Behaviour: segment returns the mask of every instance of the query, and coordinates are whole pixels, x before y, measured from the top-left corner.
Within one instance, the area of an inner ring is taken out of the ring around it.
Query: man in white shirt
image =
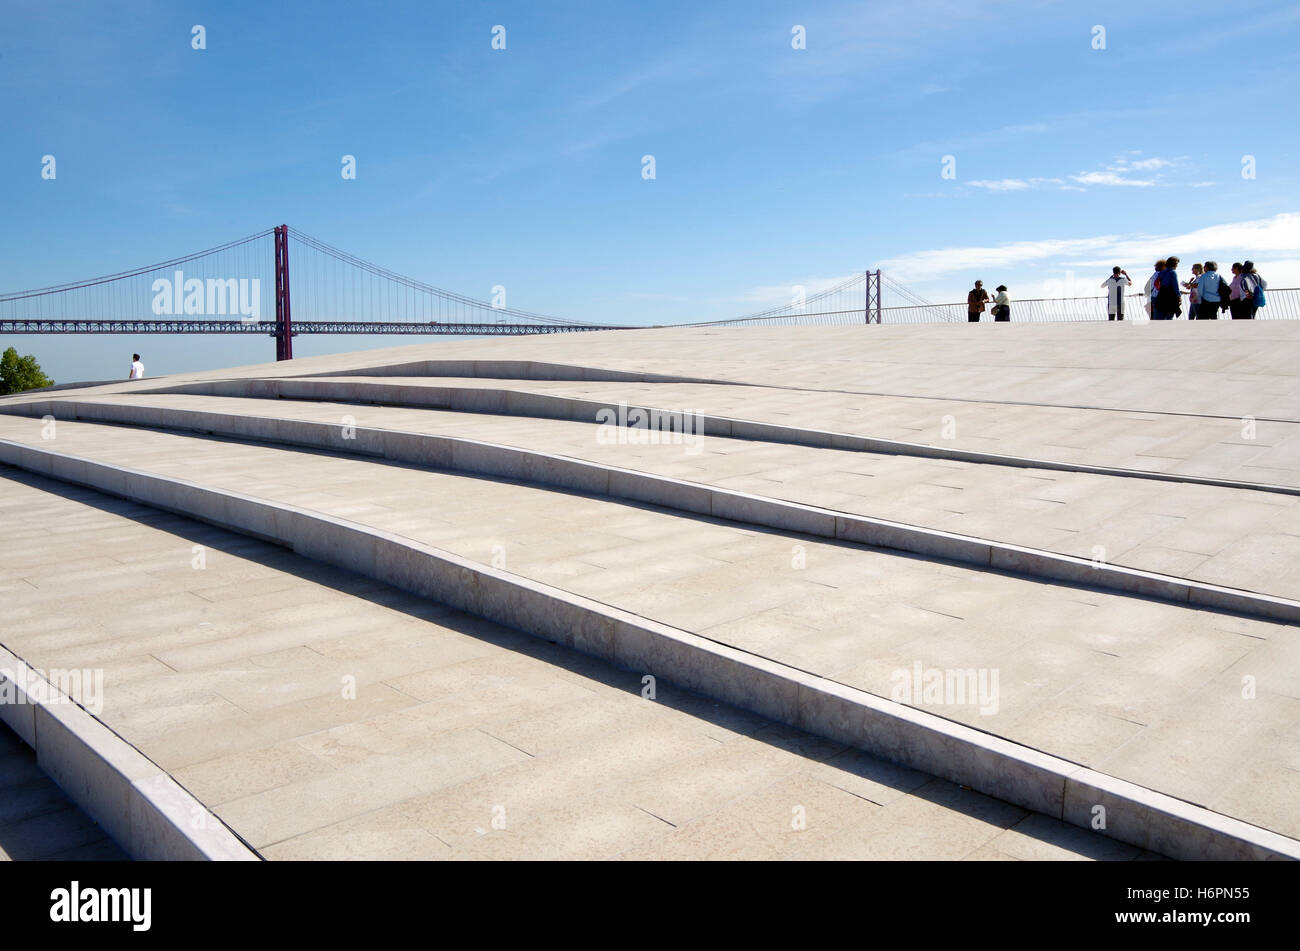
[[[1127,273],[1117,265],[1109,278],[1102,282],[1101,287],[1106,288],[1108,292],[1108,314],[1111,321],[1124,319],[1124,290],[1133,284]]]
[[[144,376],[144,368],[140,359],[140,355],[136,353],[133,358],[128,379],[142,379]]]

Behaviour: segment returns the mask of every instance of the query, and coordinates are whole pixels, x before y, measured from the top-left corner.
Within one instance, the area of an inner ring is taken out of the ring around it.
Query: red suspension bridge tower
[[[288,230],[287,226],[283,224],[274,228],[275,250],[274,276],[275,280],[275,316],[276,360],[280,361],[292,359],[292,338],[293,338],[289,273]]]

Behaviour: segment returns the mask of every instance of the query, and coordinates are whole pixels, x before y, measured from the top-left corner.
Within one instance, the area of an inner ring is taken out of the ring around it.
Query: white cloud
[[[1231,261],[1251,259],[1274,288],[1300,286],[1300,211],[1257,220],[1214,225],[1188,232],[1131,236],[1116,234],[917,251],[877,262],[887,276],[935,302],[961,301],[971,279],[982,278],[987,286],[1006,282],[1015,299],[1099,296],[1100,282],[1115,264],[1125,267],[1138,286],[1145,280],[1151,262],[1172,253],[1180,255],[1187,269],[1192,261],[1214,259],[1226,271]],[[762,308],[790,305],[794,284],[803,284],[809,297],[858,276],[852,274],[829,278],[807,278],[787,284],[767,285],[751,289],[739,299]],[[953,275],[960,275],[961,289],[955,289]]]
[[[967,183],[969,186],[997,191],[1006,191],[1027,189],[1031,187],[1028,181],[1021,179],[1003,179],[999,180],[974,180]]]
[[[1151,187],[1157,183],[1152,180],[1144,180],[1128,179],[1114,172],[1106,171],[1102,172],[1089,172],[1071,176],[1072,180],[1084,185],[1097,185]]]
[[[1119,240],[1115,235],[1099,238],[1067,240],[1047,240],[1032,242],[1018,242],[996,246],[938,249],[913,253],[881,261],[880,267],[905,284],[910,280],[922,280],[945,274],[1003,268],[1059,258],[1064,255],[1073,255],[1100,252],[1103,248]]]
[[[1002,191],[1020,190],[1039,187],[1045,185],[1056,185],[1064,189],[1073,189],[1073,186],[1065,186],[1060,178],[1034,177],[1027,179],[975,180],[965,183],[970,186],[989,190]]]
[[[1112,164],[1106,167],[1108,171],[1117,172],[1142,171],[1153,171],[1166,168],[1170,168],[1186,163],[1186,156],[1173,159],[1154,157],[1143,159],[1119,157],[1114,160]],[[1126,153],[1128,155],[1141,155],[1137,151]]]
[[[1185,261],[1212,259],[1220,260],[1232,253],[1240,252],[1242,257],[1251,257],[1258,262],[1263,254],[1300,251],[1300,213],[1283,213],[1267,219],[1210,226],[1181,234],[1128,238],[1105,247],[1106,256],[1065,263],[1091,266],[1110,265],[1122,260],[1154,260],[1170,253],[1179,254]]]
[[[1132,271],[1168,254],[1177,253],[1187,261],[1211,258],[1221,261],[1233,254],[1253,258],[1265,272],[1266,255],[1282,252],[1300,252],[1300,213],[1283,213],[1270,218],[1210,226],[1181,234],[1127,236],[1113,235],[1020,242],[991,246],[977,246],[920,251],[881,261],[879,266],[901,283],[930,281],[939,276],[959,273],[976,274],[980,272],[1049,267],[1061,274],[1066,268],[1104,269],[1119,263]]]
[[[1152,170],[1169,167],[1173,165],[1171,161],[1159,158],[1148,159],[1127,163],[1128,168],[1134,170]],[[1119,168],[1120,172],[1125,168]]]
[[[1051,186],[1060,191],[1085,191],[1084,186],[1152,187],[1163,183],[1159,179],[1159,170],[1174,168],[1184,163],[1184,158],[1168,159],[1155,157],[1144,159],[1132,159],[1120,156],[1102,170],[1082,172],[1069,176],[1070,184],[1062,178],[1038,176],[1027,178],[982,179],[966,182],[966,186],[992,191],[1018,191]],[[1137,171],[1157,172],[1157,177],[1133,178],[1126,174]]]

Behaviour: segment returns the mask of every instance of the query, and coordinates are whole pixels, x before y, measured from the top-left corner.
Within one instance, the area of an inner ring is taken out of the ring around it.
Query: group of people
[[[1213,261],[1192,264],[1192,280],[1180,282],[1177,269],[1181,259],[1175,256],[1155,262],[1155,268],[1144,289],[1144,305],[1150,320],[1171,320],[1183,313],[1183,293],[1188,295],[1187,319],[1218,319],[1220,312],[1230,312],[1232,319],[1254,319],[1259,308],[1264,306],[1267,284],[1250,260],[1231,264],[1232,279],[1228,280],[1218,273],[1218,264]],[[1010,321],[1010,299],[1005,285],[998,285],[996,297],[991,297],[978,279],[968,294],[968,322],[978,322],[988,306],[995,321]],[[1125,291],[1133,283],[1124,269],[1116,265],[1101,287],[1107,290],[1107,311],[1110,320],[1123,320],[1125,316]]]
[[[1264,306],[1267,283],[1250,260],[1231,264],[1232,277],[1230,281],[1219,275],[1216,261],[1192,264],[1192,280],[1180,283],[1177,272],[1180,259],[1175,256],[1155,262],[1154,271],[1144,287],[1144,305],[1151,320],[1171,320],[1183,313],[1182,295],[1185,290],[1188,296],[1187,319],[1217,319],[1221,312],[1231,312],[1231,319],[1254,319],[1259,308]],[[1117,267],[1102,286],[1110,288],[1109,319],[1123,319],[1123,294],[1119,287],[1132,285],[1127,273]]]
[[[996,322],[1010,321],[1010,300],[1006,285],[999,285],[996,289],[996,297],[990,297],[981,280],[976,280],[973,289],[968,295],[968,322],[979,322],[987,305],[992,304],[990,312]]]

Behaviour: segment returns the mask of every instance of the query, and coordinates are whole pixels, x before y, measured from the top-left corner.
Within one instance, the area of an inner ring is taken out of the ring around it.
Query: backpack
[[[1251,275],[1250,279],[1253,286],[1253,300],[1255,308],[1265,307],[1265,297],[1263,283],[1258,275]]]

